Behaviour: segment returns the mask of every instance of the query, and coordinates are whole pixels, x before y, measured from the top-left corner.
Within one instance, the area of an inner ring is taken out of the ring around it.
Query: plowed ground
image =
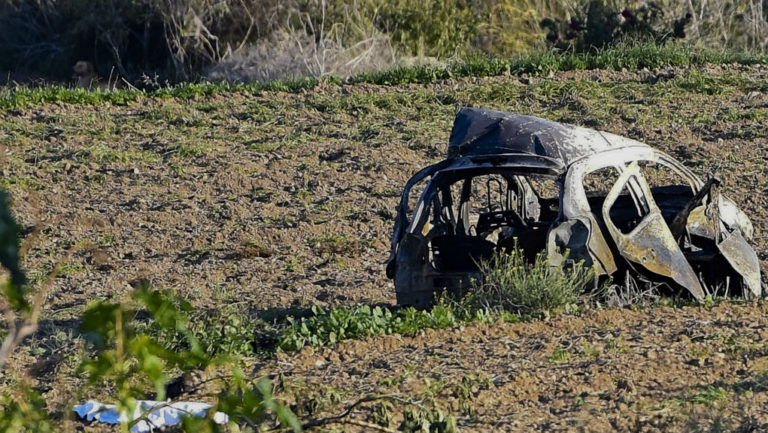
[[[198,99],[144,99],[127,106],[50,105],[0,112],[0,185],[13,194],[13,207],[24,227],[43,227],[26,255],[25,266],[39,284],[57,262],[64,266],[47,301],[41,330],[24,345],[1,380],[11,387],[21,371],[31,374],[55,411],[70,403],[69,391],[83,380],[75,374],[81,348],[75,317],[94,299],[127,299],[132,286],[146,282],[175,292],[201,310],[228,311],[246,318],[267,318],[317,306],[393,303],[393,289],[383,272],[396,202],[403,184],[417,169],[442,158],[457,106],[482,106],[579,124],[639,139],[672,154],[702,176],[717,167],[727,193],[751,218],[755,226],[754,245],[763,264],[768,263],[768,68],[724,65],[702,69],[675,69],[638,72],[600,71],[561,73],[550,77],[467,79],[426,86],[332,86],[301,93],[222,94]],[[277,374],[278,395],[292,402],[297,413],[312,418],[335,413],[365,395],[396,395],[360,405],[349,418],[399,427],[406,412],[437,409],[456,418],[461,430],[668,431],[768,428],[768,304],[761,302],[702,307],[601,310],[521,324],[470,325],[464,328],[425,332],[414,337],[389,336],[251,361],[254,375]],[[352,424],[327,428],[362,429]]]

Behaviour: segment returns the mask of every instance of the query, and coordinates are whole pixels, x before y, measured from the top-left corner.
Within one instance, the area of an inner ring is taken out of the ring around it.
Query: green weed
[[[599,353],[586,339],[582,338],[581,343],[582,347],[580,352],[582,356],[589,358],[598,358]]]
[[[623,339],[619,337],[615,338],[611,337],[605,338],[605,348],[610,351],[617,353],[625,353],[629,351],[629,347]]]
[[[41,182],[37,179],[27,176],[12,176],[10,177],[0,178],[0,189],[6,189],[19,188],[25,190],[42,191],[46,189],[46,185]]]
[[[311,308],[315,316],[300,319],[288,318],[290,325],[278,339],[278,348],[285,351],[299,350],[306,345],[313,346],[333,345],[342,340],[364,338],[387,334],[413,335],[419,330],[428,328],[441,329],[457,325],[461,322],[451,307],[444,305],[437,305],[430,311],[421,311],[410,307],[395,311],[382,307],[370,307],[366,305],[355,308],[333,308],[327,311],[315,307]]]
[[[285,265],[284,270],[288,272],[303,272],[302,259],[302,254],[300,253],[291,258]]]
[[[446,414],[442,411],[438,409],[431,409],[419,407],[406,407],[403,412],[403,420],[398,427],[399,431],[412,433],[428,431],[428,432],[451,433],[456,433],[459,431],[456,418],[450,414]]]
[[[203,144],[180,144],[175,147],[173,151],[175,155],[181,158],[193,158],[199,156],[205,155],[211,153],[213,149],[211,146]]]
[[[251,357],[257,354],[258,348],[255,344],[257,332],[264,334],[271,332],[265,322],[249,317],[249,313],[238,309],[228,308],[207,312],[187,309],[186,304],[177,302],[177,308],[183,308],[189,318],[186,326],[190,336],[194,337],[205,353],[212,355],[223,355],[241,357]],[[163,328],[152,322],[146,331],[154,336],[160,344],[169,349],[177,352],[192,349],[190,341],[188,337],[174,329]]]
[[[481,281],[474,281],[469,293],[462,303],[477,309],[485,309],[491,311],[507,311],[520,315],[536,316],[548,312],[564,311],[574,305],[579,299],[584,289],[594,278],[593,270],[577,263],[570,269],[560,269],[551,266],[543,253],[538,254],[533,263],[526,263],[521,250],[515,249],[507,253],[505,252],[495,254],[491,260],[483,262],[480,266],[483,276]]]
[[[70,263],[70,264],[61,265],[59,268],[59,274],[63,276],[70,276],[86,272],[86,267],[81,264],[74,264]]]
[[[362,245],[360,240],[346,235],[335,233],[326,233],[312,238],[308,241],[308,245],[312,248],[315,253],[321,255],[333,255],[337,254],[352,257],[356,257],[361,253]]]
[[[570,359],[570,355],[568,351],[561,347],[557,347],[552,353],[549,358],[551,362],[555,363],[559,363],[568,362]]]
[[[709,385],[701,391],[689,397],[689,401],[695,404],[711,404],[723,400],[727,397],[727,391],[723,388]]]

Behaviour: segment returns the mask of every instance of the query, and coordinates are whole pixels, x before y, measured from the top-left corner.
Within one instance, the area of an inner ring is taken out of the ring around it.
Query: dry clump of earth
[[[1,383],[13,384],[14,370],[31,372],[53,410],[65,410],[72,389],[83,380],[74,374],[80,347],[76,319],[90,300],[125,300],[133,288],[147,284],[172,291],[203,311],[233,308],[249,317],[266,317],[295,309],[394,302],[393,289],[383,272],[399,190],[416,170],[442,158],[456,109],[460,106],[481,106],[587,126],[635,138],[666,151],[703,176],[716,169],[725,184],[725,193],[750,216],[755,226],[754,246],[764,267],[768,259],[768,68],[723,66],[634,72],[598,71],[557,73],[553,77],[458,79],[431,85],[326,87],[300,92],[227,93],[189,99],[144,98],[125,106],[49,104],[0,112],[0,186],[13,194],[13,209],[27,232],[41,229],[25,257],[25,268],[38,284],[57,263],[62,267],[47,300],[40,329],[17,354]],[[759,302],[701,307],[604,310],[525,323],[474,324],[461,328],[343,342],[330,348],[308,349],[254,364],[253,375],[279,374],[279,395],[292,402],[296,411],[314,416],[334,414],[364,395],[394,394],[455,415],[461,430],[662,431],[707,431],[721,425],[733,430],[768,429],[767,303]],[[389,424],[394,429],[414,404],[383,400],[360,406],[352,418],[373,422],[392,414]],[[318,402],[303,409],[302,401]]]

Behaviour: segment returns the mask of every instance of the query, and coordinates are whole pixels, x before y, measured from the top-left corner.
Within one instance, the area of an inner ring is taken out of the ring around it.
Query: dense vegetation
[[[114,1],[59,0],[55,1],[3,0],[0,4],[0,71],[11,71],[11,78],[45,78],[68,81],[76,60],[92,61],[103,78],[120,73],[138,85],[158,87],[170,82],[204,77],[232,81],[260,81],[308,76],[347,75],[389,67],[438,62],[480,54],[504,57],[553,47],[563,50],[589,51],[621,43],[677,40],[685,45],[742,50],[763,50],[768,39],[768,23],[765,8],[751,1],[695,1],[687,3],[657,1],[631,5],[611,0],[582,0],[578,2],[522,0],[434,0],[415,2],[400,0],[291,0],[287,1],[231,0]]]

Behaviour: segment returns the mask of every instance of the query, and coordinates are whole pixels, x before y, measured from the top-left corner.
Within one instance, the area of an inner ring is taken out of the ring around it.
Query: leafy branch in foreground
[[[26,294],[29,289],[26,276],[21,267],[20,262],[25,250],[20,241],[21,231],[10,209],[9,197],[5,191],[0,190],[0,266],[8,271],[9,276],[0,282],[0,311],[7,325],[7,331],[0,346],[0,369],[3,368],[8,359],[16,348],[28,336],[37,331],[39,318],[45,300],[55,278],[59,271],[59,266],[55,267],[38,289],[32,302],[27,299]],[[27,239],[25,247],[29,247],[29,242],[39,234],[40,223]],[[73,252],[70,250],[67,257]]]
[[[232,422],[250,426],[255,429],[275,419],[283,426],[296,430],[301,427],[294,415],[282,404],[272,397],[271,383],[265,379],[252,382],[234,365],[226,354],[219,356],[207,353],[189,327],[188,313],[192,307],[184,301],[176,298],[169,293],[143,287],[134,292],[134,300],[148,312],[155,326],[167,333],[175,333],[185,340],[184,350],[171,350],[149,335],[137,331],[135,317],[136,311],[125,305],[98,301],[91,304],[83,315],[81,329],[86,340],[94,351],[93,356],[82,364],[81,370],[87,373],[91,385],[112,384],[117,392],[117,409],[119,413],[134,413],[138,399],[144,398],[147,383],[155,389],[155,400],[164,400],[166,396],[166,386],[171,380],[169,371],[200,369],[229,369],[223,389],[218,393],[207,418],[187,419],[182,423],[186,431],[218,431],[211,415],[217,411],[226,413]],[[127,431],[130,424],[121,424],[122,429]]]
[[[20,432],[50,433],[55,431],[53,423],[51,422],[45,409],[45,400],[36,392],[26,384],[22,384],[18,389],[11,393],[0,396],[0,431],[5,432]]]
[[[135,413],[137,400],[146,398],[147,384],[154,388],[156,399],[164,401],[171,371],[214,368],[229,370],[228,379],[218,394],[207,418],[183,419],[184,431],[220,431],[212,415],[217,411],[228,413],[231,424],[246,425],[255,430],[261,430],[263,425],[276,421],[282,426],[298,432],[302,428],[295,416],[284,405],[273,398],[271,384],[265,379],[250,381],[226,355],[210,355],[202,346],[189,325],[190,305],[167,292],[155,291],[146,286],[136,290],[133,295],[134,303],[146,311],[155,327],[166,334],[176,334],[178,339],[184,340],[184,350],[171,350],[146,333],[138,332],[135,319],[137,310],[124,304],[99,301],[92,303],[81,317],[81,331],[91,350],[91,356],[79,368],[88,374],[88,385],[111,385],[117,392],[117,411],[122,414]],[[25,297],[26,280],[18,260],[23,253],[19,240],[20,231],[11,213],[4,193],[0,190],[0,264],[9,272],[9,277],[0,283],[3,289],[0,304],[4,318],[8,324],[7,332],[0,347],[0,368],[24,338],[35,332],[45,296],[52,283],[55,270],[30,303]],[[21,385],[14,392],[7,391],[0,395],[0,431],[48,433],[60,430],[51,422],[42,396],[26,383],[22,372]],[[133,422],[121,424],[121,430],[127,433],[133,424],[147,416],[146,412]],[[78,390],[77,395],[88,390],[87,386]]]
[[[2,367],[14,349],[24,338],[35,330],[37,325],[36,317],[22,317],[30,312],[30,307],[24,295],[24,286],[26,277],[19,264],[20,248],[20,230],[11,212],[8,203],[8,196],[4,191],[0,191],[0,264],[9,272],[9,278],[0,281],[3,297],[0,306],[4,318],[8,324],[8,332],[0,346],[0,367]]]
[[[0,346],[0,372],[4,368],[7,361],[22,341],[37,330],[39,316],[46,295],[56,271],[55,270],[39,290],[33,302],[29,303],[25,296],[27,279],[20,265],[22,250],[20,243],[20,230],[11,212],[7,194],[0,189],[0,265],[7,270],[9,277],[0,282],[0,310],[4,319],[7,323],[7,331]],[[55,430],[45,409],[45,401],[22,377],[20,385],[15,390],[4,392],[0,397],[0,431],[49,433]]]

